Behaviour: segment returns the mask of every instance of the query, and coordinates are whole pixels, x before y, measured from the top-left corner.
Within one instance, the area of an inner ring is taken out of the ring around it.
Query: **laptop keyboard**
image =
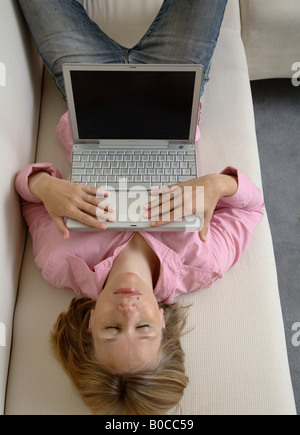
[[[148,189],[161,186],[174,184],[186,181],[192,178],[196,177],[196,168],[195,151],[187,150],[161,151],[151,150],[147,151],[143,150],[125,151],[118,150],[114,151],[80,151],[74,150],[72,166],[71,181],[80,183],[96,187],[105,186],[110,186],[115,189],[119,189],[119,180],[126,178],[127,182],[126,189],[137,185],[141,185]]]

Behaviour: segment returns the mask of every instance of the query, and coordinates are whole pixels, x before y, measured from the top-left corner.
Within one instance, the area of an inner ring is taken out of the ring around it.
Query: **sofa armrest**
[[[300,13],[299,0],[240,0],[241,19],[242,27],[242,37],[245,48],[249,70],[250,80],[266,79],[271,78],[291,78],[295,72],[292,69],[294,64],[300,61],[299,47],[300,45]]]
[[[26,231],[21,217],[18,197],[14,189],[14,181],[17,171],[34,159],[38,127],[42,76],[42,66],[26,26],[23,21],[16,0],[1,0],[0,29],[0,118],[1,122],[0,137],[2,156],[2,170],[0,174],[0,207],[1,211],[0,240],[0,277],[1,281],[0,304],[0,414],[4,413],[4,402],[11,344],[12,325],[25,239]]]

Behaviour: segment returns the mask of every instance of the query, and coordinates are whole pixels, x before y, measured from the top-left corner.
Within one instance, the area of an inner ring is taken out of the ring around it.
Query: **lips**
[[[128,296],[137,296],[141,295],[141,293],[135,289],[131,288],[121,288],[114,292],[114,294]]]

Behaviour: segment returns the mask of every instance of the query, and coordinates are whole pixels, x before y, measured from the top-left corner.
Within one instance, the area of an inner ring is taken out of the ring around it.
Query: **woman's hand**
[[[219,174],[210,174],[178,184],[157,189],[151,191],[150,195],[155,196],[159,196],[159,198],[148,203],[145,207],[148,211],[143,215],[151,220],[151,226],[159,226],[191,214],[195,214],[201,218],[201,228],[199,232],[200,239],[205,242],[210,222],[217,204],[220,199],[224,196],[231,196],[237,191],[237,180],[235,176]]]
[[[108,227],[104,222],[100,222],[96,217],[106,220],[115,220],[114,216],[110,213],[114,211],[112,206],[106,207],[105,203],[100,199],[96,197],[96,194],[106,197],[110,194],[103,190],[94,187],[90,187],[54,177],[45,172],[41,172],[31,176],[29,180],[29,190],[42,201],[47,211],[66,241],[69,237],[69,231],[66,226],[64,221],[64,217],[72,218],[96,229],[104,230]]]

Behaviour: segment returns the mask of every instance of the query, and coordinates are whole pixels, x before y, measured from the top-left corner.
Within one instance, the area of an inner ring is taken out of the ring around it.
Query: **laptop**
[[[202,65],[94,64],[64,64],[63,70],[73,141],[72,159],[70,177],[71,181],[106,189],[111,193],[105,202],[113,204],[116,210],[116,222],[106,222],[109,230],[152,231],[198,231],[201,225],[199,217],[192,214],[157,227],[150,227],[150,220],[144,217],[144,205],[155,198],[149,195],[149,190],[159,187],[168,186],[191,179],[197,176],[195,141],[199,109],[203,69]],[[79,231],[96,230],[68,217],[66,224],[70,230]]]

